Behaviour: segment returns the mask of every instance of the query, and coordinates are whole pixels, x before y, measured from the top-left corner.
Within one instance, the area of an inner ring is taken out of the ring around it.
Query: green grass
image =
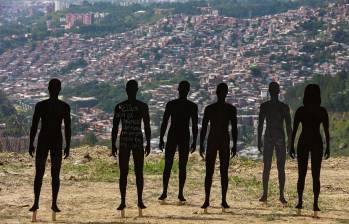
[[[116,181],[119,177],[120,171],[119,173],[119,168],[118,164],[103,160],[104,159],[96,159],[84,164],[80,164],[66,163],[63,165],[62,172],[65,175],[69,175],[73,176],[74,180],[81,181],[86,180],[84,181],[105,182],[112,182]],[[159,160],[153,160],[145,161],[144,166],[144,175],[154,175],[161,176],[165,165],[165,163],[163,159]],[[172,173],[178,173],[178,161],[175,160],[172,169]],[[129,171],[129,175],[134,175],[134,168],[133,161],[130,161]]]
[[[239,159],[232,159],[230,164],[233,166],[239,164],[241,166],[248,168],[253,168],[257,166],[260,161],[261,160],[253,160],[242,157],[237,158]]]
[[[28,166],[22,163],[10,163],[8,164],[7,164],[0,166],[0,170],[3,171],[20,172],[27,168]]]
[[[262,185],[262,184],[261,180],[257,179],[255,176],[251,177],[232,176],[231,176],[230,178],[232,183],[233,184],[237,187],[241,187],[247,190],[248,191],[254,191],[257,189],[261,189]]]

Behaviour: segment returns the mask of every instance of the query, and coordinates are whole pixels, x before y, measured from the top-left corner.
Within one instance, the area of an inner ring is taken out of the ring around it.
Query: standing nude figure
[[[209,207],[210,194],[217,153],[219,154],[222,195],[222,201],[221,205],[223,209],[230,208],[226,200],[226,195],[228,187],[228,174],[230,158],[236,156],[238,131],[237,126],[237,113],[235,107],[225,101],[228,91],[228,87],[225,83],[221,83],[217,87],[216,93],[218,98],[217,102],[210,105],[205,108],[202,124],[202,129],[200,135],[200,154],[203,158],[206,150],[206,156],[205,160],[206,164],[205,191],[205,201],[201,208],[206,209]],[[210,124],[210,129],[207,142],[207,149],[205,150],[204,142],[205,142],[208,124]],[[231,134],[233,142],[233,146],[230,150],[229,124],[231,127]]]
[[[303,106],[299,107],[295,113],[290,154],[291,158],[295,158],[296,152],[294,146],[296,135],[300,123],[302,126],[302,130],[298,141],[297,148],[298,172],[297,193],[298,191],[298,203],[296,207],[300,212],[303,207],[303,193],[308,166],[309,154],[311,158],[311,166],[313,185],[314,202],[313,203],[314,217],[317,217],[317,212],[320,211],[318,204],[318,200],[320,192],[320,174],[323,155],[327,160],[330,156],[330,146],[329,123],[329,119],[327,111],[324,107],[321,107],[321,95],[319,86],[315,84],[309,84],[305,89],[303,101]],[[324,146],[320,131],[321,123],[325,134],[326,145],[325,154],[323,151]]]
[[[165,144],[163,138],[166,131],[169,119],[171,118],[171,124],[169,129],[165,151],[165,166],[163,174],[163,190],[162,194],[159,198],[159,200],[165,200],[167,197],[167,190],[173,163],[174,156],[178,146],[179,158],[179,189],[178,198],[181,203],[186,201],[183,194],[183,191],[186,179],[186,167],[188,160],[190,148],[192,153],[195,151],[198,131],[198,109],[196,104],[188,100],[187,96],[190,90],[190,84],[186,80],[179,83],[178,91],[179,93],[179,98],[167,103],[161,127],[160,140],[160,149],[163,150]],[[189,129],[190,119],[192,123],[192,129],[193,141],[189,149],[190,133]]]
[[[129,168],[129,161],[131,153],[133,157],[135,170],[137,190],[138,200],[138,209],[145,209],[146,207],[143,202],[143,198],[142,198],[144,182],[143,174],[144,160],[144,153],[147,157],[150,152],[150,140],[151,134],[149,112],[147,104],[135,99],[138,91],[138,83],[134,80],[129,80],[126,85],[126,91],[128,96],[127,100],[117,105],[116,104],[113,122],[112,135],[112,154],[116,157],[118,153],[118,150],[116,146],[116,142],[118,134],[119,123],[122,122],[122,127],[120,137],[119,163],[120,173],[119,185],[121,196],[121,203],[117,209],[123,211],[126,206],[126,197],[127,179]],[[142,122],[143,120],[146,139],[146,147],[143,146]]]
[[[282,204],[288,204],[284,196],[285,176],[286,148],[284,122],[286,125],[286,130],[288,143],[290,144],[292,128],[291,127],[291,120],[289,106],[279,101],[278,97],[280,90],[278,83],[272,81],[269,86],[269,91],[271,98],[270,100],[261,104],[260,108],[258,128],[258,148],[260,152],[263,152],[263,161],[264,165],[263,170],[263,193],[260,199],[261,202],[267,202],[268,192],[268,185],[274,150],[276,154],[278,174],[279,184],[279,199]],[[264,148],[262,141],[262,135],[264,123],[266,119],[266,128],[264,136]]]
[[[33,206],[29,210],[35,213],[39,206],[39,201],[42,182],[45,170],[46,161],[49,153],[50,153],[51,163],[52,189],[52,204],[51,208],[53,212],[61,212],[57,205],[57,199],[60,186],[60,174],[62,159],[62,155],[63,139],[61,129],[62,121],[64,122],[65,138],[66,146],[64,150],[65,159],[69,156],[71,136],[71,127],[70,108],[68,104],[58,99],[61,88],[61,82],[57,79],[51,79],[48,88],[50,96],[49,99],[37,103],[35,107],[30,134],[30,140],[29,153],[32,157],[35,152],[35,167],[36,169],[34,185],[34,192],[35,198]],[[37,144],[37,148],[35,151],[34,143],[39,123],[41,119],[41,127]]]

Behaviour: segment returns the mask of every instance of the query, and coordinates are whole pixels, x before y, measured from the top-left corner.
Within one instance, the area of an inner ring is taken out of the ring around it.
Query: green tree
[[[86,133],[82,141],[82,144],[86,144],[90,146],[93,146],[97,144],[98,140],[96,136],[93,131],[90,131]]]

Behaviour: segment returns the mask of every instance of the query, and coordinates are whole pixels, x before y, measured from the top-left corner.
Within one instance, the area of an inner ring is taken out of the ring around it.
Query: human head
[[[307,85],[304,92],[303,103],[304,106],[310,106],[308,105],[316,106],[320,106],[321,104],[321,94],[320,87],[316,84],[310,84],[308,85]]]
[[[135,98],[137,94],[138,88],[138,84],[136,80],[131,80],[127,82],[126,86],[126,90],[128,97],[133,98]]]
[[[277,96],[280,92],[280,87],[278,83],[276,82],[271,82],[269,85],[269,91],[268,89],[270,96]]]
[[[178,87],[179,96],[182,98],[186,98],[190,90],[190,83],[187,81],[181,81],[178,86]]]
[[[60,94],[61,86],[61,81],[58,79],[51,79],[49,82],[48,89],[50,96],[50,97],[54,98],[58,98],[59,92]]]
[[[217,86],[216,93],[219,101],[225,101],[225,99],[228,93],[228,87],[226,83],[221,83]]]

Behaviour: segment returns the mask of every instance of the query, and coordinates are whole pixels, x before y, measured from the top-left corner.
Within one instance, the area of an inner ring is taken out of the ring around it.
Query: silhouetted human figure
[[[278,97],[280,90],[278,83],[272,81],[269,85],[270,100],[261,104],[260,108],[258,128],[258,148],[261,153],[263,151],[263,160],[264,164],[263,173],[263,194],[259,201],[266,202],[268,194],[268,185],[270,172],[272,163],[272,160],[274,149],[276,154],[280,195],[279,200],[285,205],[287,202],[284,196],[285,177],[285,173],[286,151],[284,122],[286,125],[286,131],[289,144],[291,140],[291,120],[289,106],[279,101]],[[264,123],[266,119],[266,128],[264,136],[264,150],[261,150],[263,146],[262,139],[262,135]]]
[[[165,151],[165,166],[163,174],[163,192],[159,199],[159,200],[163,200],[167,198],[167,190],[174,158],[177,147],[178,147],[179,157],[179,188],[178,199],[182,202],[186,201],[183,194],[183,190],[186,179],[186,169],[189,153],[189,145],[190,137],[189,124],[191,118],[193,141],[191,147],[191,152],[195,152],[198,130],[198,109],[196,104],[188,100],[187,96],[190,90],[190,84],[186,81],[181,81],[178,88],[179,94],[179,98],[167,103],[161,127],[160,140],[159,148],[163,150],[165,144],[163,138],[166,131],[169,119],[171,118],[171,124],[169,129]]]
[[[236,154],[237,137],[238,133],[237,124],[237,113],[235,107],[225,101],[228,91],[228,86],[224,83],[220,83],[217,87],[216,93],[218,98],[217,102],[210,105],[205,108],[202,124],[202,129],[200,135],[200,154],[204,159],[205,149],[204,143],[206,136],[208,123],[210,123],[210,129],[207,142],[206,159],[205,195],[205,201],[201,208],[205,208],[209,207],[210,192],[212,183],[212,177],[213,177],[217,151],[219,152],[220,168],[222,191],[222,208],[230,208],[226,201],[226,195],[228,187],[228,173],[230,157],[234,157]],[[231,133],[233,141],[233,146],[230,151],[229,124],[231,124]]]
[[[35,200],[33,205],[29,211],[36,211],[39,207],[39,200],[43,177],[45,170],[45,166],[49,151],[50,152],[51,164],[52,188],[52,204],[51,209],[55,212],[60,212],[60,211],[57,205],[57,198],[60,186],[60,172],[62,160],[62,149],[63,141],[61,129],[62,121],[64,121],[66,146],[64,151],[65,159],[69,156],[71,136],[71,127],[70,108],[68,104],[58,99],[61,88],[61,82],[57,79],[51,79],[48,87],[50,98],[37,103],[35,107],[30,134],[30,139],[29,154],[33,157],[35,150],[34,143],[40,119],[41,121],[41,127],[38,139],[35,160],[36,173],[35,175],[34,188]]]
[[[126,195],[127,179],[129,168],[129,162],[131,151],[133,157],[135,170],[137,190],[138,200],[138,208],[145,209],[146,207],[143,202],[142,198],[144,181],[143,177],[144,155],[148,156],[150,152],[150,142],[151,134],[149,112],[147,104],[135,99],[138,91],[138,83],[134,80],[129,80],[126,85],[126,91],[128,96],[127,100],[116,105],[113,121],[112,136],[112,152],[113,156],[117,156],[117,151],[116,143],[119,125],[121,119],[122,127],[120,137],[119,165],[120,169],[120,174],[119,185],[121,196],[121,203],[117,210],[123,210],[126,206]],[[143,145],[143,137],[141,123],[143,119],[145,135],[147,143],[145,149]]]
[[[295,155],[294,143],[299,124],[302,123],[302,130],[298,141],[297,148],[298,170],[298,174],[299,176],[297,185],[298,197],[298,203],[296,208],[301,209],[303,208],[303,193],[308,164],[309,152],[311,156],[311,166],[313,182],[314,203],[313,206],[314,211],[320,211],[318,204],[318,199],[320,191],[320,173],[323,154],[323,143],[320,131],[320,125],[323,125],[326,141],[325,160],[330,157],[329,121],[328,114],[325,108],[321,106],[321,95],[319,86],[315,84],[310,84],[306,86],[303,101],[303,106],[297,109],[294,119],[294,130],[293,128],[290,156],[294,159]]]

